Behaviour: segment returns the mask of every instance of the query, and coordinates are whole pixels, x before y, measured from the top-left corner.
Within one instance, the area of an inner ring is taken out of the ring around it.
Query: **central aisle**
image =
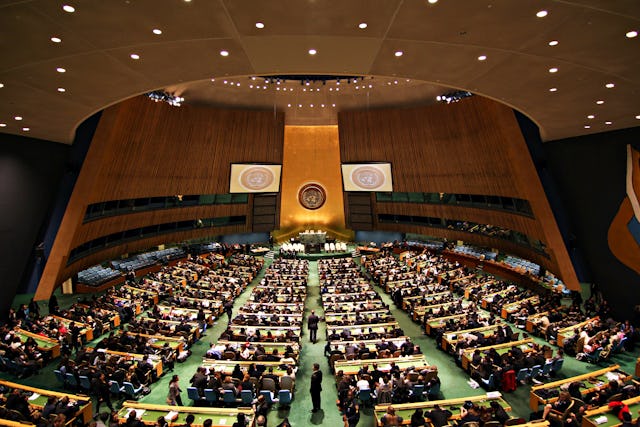
[[[305,305],[303,333],[301,337],[301,349],[299,363],[299,368],[296,378],[296,388],[295,399],[289,417],[290,422],[295,426],[305,426],[310,424],[319,425],[341,426],[343,422],[335,404],[337,397],[337,392],[333,375],[329,369],[328,359],[324,355],[324,347],[326,343],[326,327],[324,322],[320,322],[317,336],[319,341],[315,344],[309,342],[309,336],[306,326],[306,320],[313,309],[322,320],[324,314],[321,301],[317,261],[309,261],[307,289],[307,297]],[[321,400],[322,410],[315,413],[311,413],[312,406],[309,392],[312,367],[314,363],[319,363],[323,376]],[[270,419],[269,425],[274,427],[278,423],[272,424]]]

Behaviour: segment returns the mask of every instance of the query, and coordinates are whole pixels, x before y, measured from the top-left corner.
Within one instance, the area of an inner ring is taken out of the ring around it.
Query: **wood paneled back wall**
[[[503,104],[482,97],[471,97],[454,104],[439,104],[426,107],[346,112],[339,113],[338,119],[342,162],[388,161],[392,163],[394,192],[435,192],[504,196],[525,199],[530,202],[535,219],[499,211],[489,211],[453,206],[401,203],[376,203],[373,197],[374,229],[419,232],[423,234],[440,236],[442,231],[426,227],[412,227],[377,224],[377,213],[442,217],[500,226],[522,232],[545,243],[551,258],[541,264],[559,275],[571,289],[579,289],[578,281],[513,111]],[[513,245],[500,240],[465,233],[464,241],[486,246],[488,238],[492,246],[513,253]],[[517,254],[533,260],[543,261],[534,251],[519,250]],[[347,220],[349,224],[349,209],[347,205]]]
[[[246,227],[228,227],[219,234],[251,231],[252,197],[246,205],[217,205],[137,213],[97,220],[82,224],[86,207],[95,202],[156,196],[229,193],[230,163],[281,163],[283,155],[284,114],[270,111],[225,110],[184,106],[172,107],[164,103],[155,103],[143,96],[124,101],[105,110],[93,140],[59,230],[36,294],[36,299],[46,299],[57,286],[77,271],[100,260],[101,254],[93,255],[83,263],[81,259],[67,267],[69,252],[84,242],[122,230],[174,221],[234,215],[247,215]],[[104,251],[104,256],[146,249],[151,240],[147,239]],[[164,242],[179,241],[186,237],[181,234],[162,236]]]

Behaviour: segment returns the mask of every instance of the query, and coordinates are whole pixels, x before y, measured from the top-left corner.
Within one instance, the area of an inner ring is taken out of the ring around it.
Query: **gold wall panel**
[[[342,181],[340,169],[340,152],[337,126],[285,126],[284,137],[283,163],[281,193],[281,220],[279,232],[273,234],[279,241],[305,229],[321,229],[341,237],[346,233],[345,224],[342,185]],[[307,183],[316,183],[321,185],[326,193],[326,201],[321,207],[313,210],[307,209],[298,201],[298,194],[301,188]]]

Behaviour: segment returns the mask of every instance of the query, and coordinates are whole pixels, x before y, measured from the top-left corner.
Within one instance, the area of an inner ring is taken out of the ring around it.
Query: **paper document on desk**
[[[39,396],[40,398],[40,394],[36,393],[34,393],[30,396],[29,396],[28,400],[31,401],[36,400]]]
[[[167,422],[171,422],[177,418],[179,414],[177,411],[169,411],[165,417],[164,417]]]
[[[598,425],[602,424],[607,423],[608,420],[606,416],[603,415],[594,419],[595,423]]]
[[[136,418],[139,419],[140,419],[145,412],[145,410],[143,409],[137,409],[131,408],[127,413],[127,418],[129,417],[132,411],[136,413]]]

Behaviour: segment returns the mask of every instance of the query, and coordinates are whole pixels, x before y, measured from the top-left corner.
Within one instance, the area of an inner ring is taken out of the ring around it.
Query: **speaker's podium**
[[[309,243],[305,244],[305,253],[310,254],[317,254],[321,253],[324,245],[323,243]]]

